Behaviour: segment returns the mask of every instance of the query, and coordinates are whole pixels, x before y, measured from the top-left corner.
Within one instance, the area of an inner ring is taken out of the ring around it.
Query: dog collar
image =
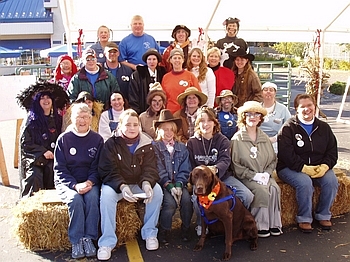
[[[205,208],[208,209],[212,204],[215,200],[215,199],[218,194],[220,190],[220,183],[218,182],[214,187],[209,195],[205,196],[202,196],[198,197],[199,201],[199,204]]]

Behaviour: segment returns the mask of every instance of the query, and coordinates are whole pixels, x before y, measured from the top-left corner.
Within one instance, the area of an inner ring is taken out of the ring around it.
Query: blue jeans
[[[222,181],[227,185],[236,188],[236,195],[242,202],[244,206],[245,206],[248,210],[254,198],[254,194],[240,181],[236,178],[232,176],[230,176],[224,180]],[[197,201],[197,196],[193,194],[192,196],[192,200],[194,209],[197,216],[197,225],[201,225],[201,219],[200,210]]]
[[[97,240],[98,236],[99,221],[100,217],[99,207],[100,191],[100,187],[95,185],[90,191],[84,194],[78,194],[76,190],[71,189],[64,185],[61,184],[56,186],[58,193],[63,202],[68,205],[69,218],[68,235],[71,243],[74,244],[78,243],[80,238],[84,238],[83,237],[92,239]]]
[[[305,173],[295,171],[288,168],[284,168],[278,172],[278,177],[286,183],[290,185],[296,189],[296,197],[298,205],[298,211],[296,219],[298,223],[311,223],[313,219],[312,218],[312,198],[314,190],[314,185],[319,186],[321,190],[319,201],[315,213],[315,220],[331,220],[331,214],[330,210],[337,193],[338,187],[338,181],[335,175],[333,170],[328,170],[323,177],[313,179]]]
[[[114,189],[107,185],[102,184],[102,187],[100,203],[101,221],[101,225],[102,235],[98,242],[98,247],[109,247],[113,249],[117,245],[116,226],[116,222],[117,204],[123,197],[121,193],[116,193]],[[161,206],[163,198],[163,193],[161,188],[158,183],[153,188],[153,198],[151,203],[146,204],[145,209],[144,222],[143,226],[141,230],[141,235],[144,240],[150,237],[157,237],[158,230],[157,225],[159,217],[160,211]],[[140,188],[137,184],[128,185],[133,193],[139,193],[144,191]]]
[[[160,215],[160,224],[161,228],[167,230],[171,230],[172,224],[172,218],[176,211],[177,207],[176,201],[172,195],[165,189],[163,189],[163,194],[164,194],[161,212]],[[180,211],[180,215],[182,223],[183,229],[188,229],[190,226],[193,212],[193,208],[190,195],[187,188],[183,188],[183,191],[179,207]]]

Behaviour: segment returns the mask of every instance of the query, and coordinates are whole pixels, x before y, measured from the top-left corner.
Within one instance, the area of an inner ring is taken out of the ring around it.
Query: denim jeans
[[[244,206],[245,206],[248,210],[254,198],[254,194],[240,181],[236,178],[232,176],[231,176],[222,181],[227,185],[236,188],[236,195],[242,202]],[[197,225],[201,225],[201,219],[200,210],[197,201],[197,197],[194,193],[192,196],[193,207],[195,212],[197,216]]]
[[[102,235],[98,242],[98,247],[109,247],[113,249],[117,245],[116,226],[116,222],[117,204],[123,197],[121,193],[116,193],[114,189],[107,185],[103,184],[102,187],[100,203],[101,221],[101,225]],[[150,237],[157,237],[158,230],[157,225],[159,218],[160,210],[163,198],[163,193],[161,188],[158,183],[153,188],[153,198],[151,203],[146,204],[145,209],[144,222],[143,226],[141,230],[141,236],[144,240]],[[139,193],[144,191],[140,188],[137,184],[128,185],[133,193]]]
[[[68,235],[71,243],[74,244],[78,243],[80,238],[89,238],[97,241],[98,235],[99,222],[100,216],[99,207],[100,191],[100,187],[95,185],[90,191],[84,194],[79,194],[74,190],[64,185],[61,184],[56,186],[56,189],[63,202],[68,205],[69,218]]]
[[[172,224],[172,220],[173,216],[176,212],[177,206],[176,202],[173,196],[165,189],[163,189],[163,194],[164,194],[161,212],[160,215],[160,225],[162,229],[167,230],[171,230]],[[183,191],[179,207],[180,211],[180,215],[182,223],[184,229],[188,229],[190,226],[193,212],[193,208],[190,195],[187,188],[183,188]]]
[[[338,181],[335,175],[333,170],[328,170],[323,177],[313,179],[305,173],[295,171],[288,168],[284,168],[278,172],[278,177],[286,183],[290,185],[296,189],[296,197],[298,205],[298,211],[296,219],[298,223],[311,223],[313,219],[312,218],[312,198],[314,190],[314,185],[319,186],[321,190],[319,201],[317,207],[315,211],[315,220],[330,220],[331,216],[330,210],[337,193],[338,187]]]

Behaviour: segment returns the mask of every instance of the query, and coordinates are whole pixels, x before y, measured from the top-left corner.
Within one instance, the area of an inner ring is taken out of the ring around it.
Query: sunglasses
[[[86,58],[86,61],[96,61],[98,59],[94,58]]]

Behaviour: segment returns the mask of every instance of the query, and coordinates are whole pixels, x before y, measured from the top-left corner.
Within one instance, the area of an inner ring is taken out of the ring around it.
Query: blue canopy
[[[58,57],[61,55],[68,54],[68,49],[67,45],[58,45],[60,46],[56,46],[46,49],[40,51],[40,56],[43,57]],[[77,56],[77,47],[78,46],[74,45],[72,47],[73,56]]]
[[[4,47],[0,46],[0,58],[17,58],[21,56],[21,53],[22,51],[8,49]]]

